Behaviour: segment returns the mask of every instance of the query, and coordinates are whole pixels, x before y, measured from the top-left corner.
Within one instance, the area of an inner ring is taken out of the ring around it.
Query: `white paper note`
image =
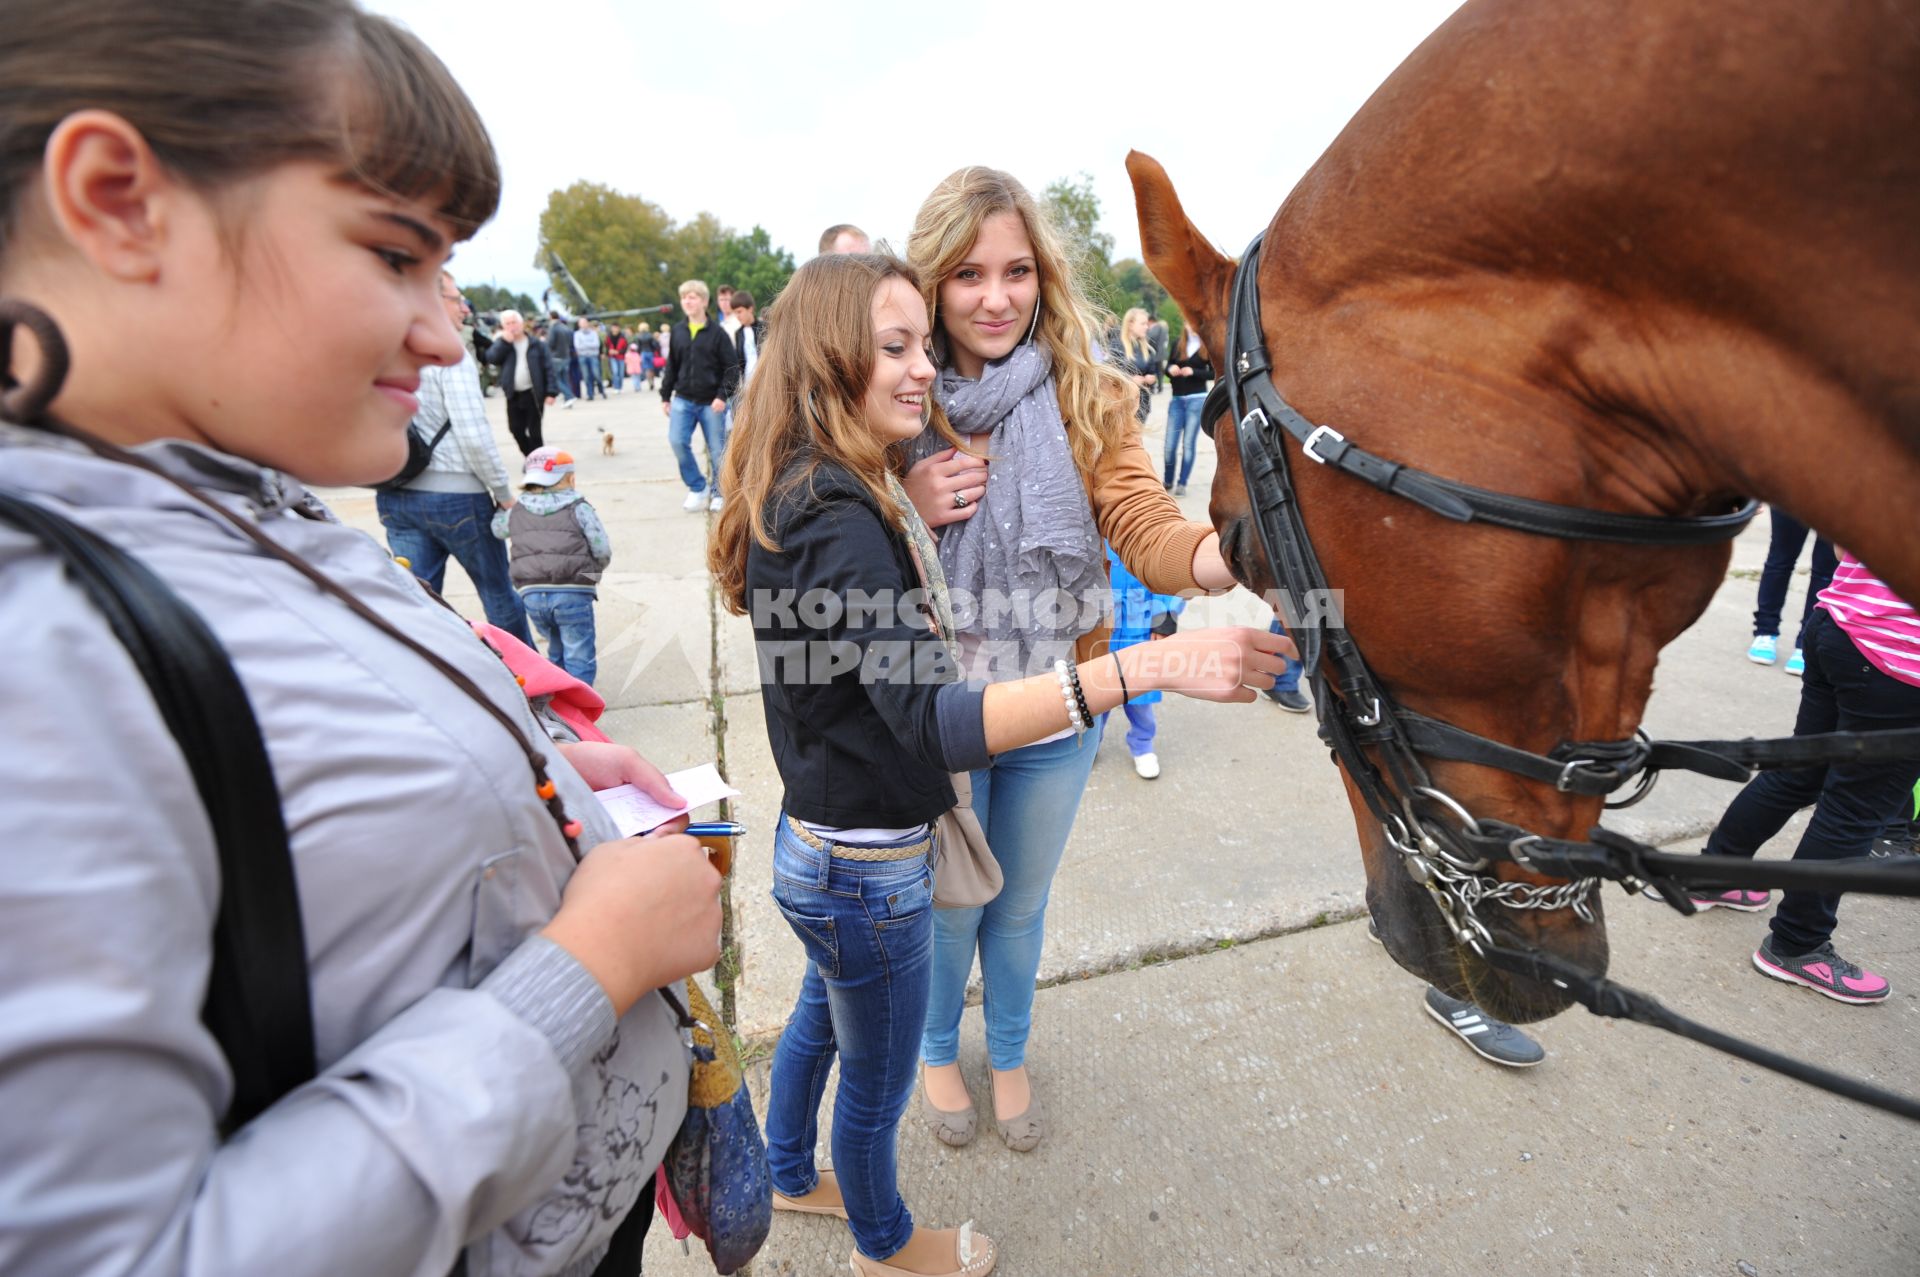
[[[732,789],[719,774],[716,765],[709,763],[668,774],[666,778],[672,787],[686,802],[685,806],[677,808],[663,806],[630,783],[595,793],[614,820],[624,838],[649,832],[670,818],[722,799],[739,796],[739,791]]]

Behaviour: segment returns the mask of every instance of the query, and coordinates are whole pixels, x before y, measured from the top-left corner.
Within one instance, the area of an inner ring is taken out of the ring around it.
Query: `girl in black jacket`
[[[1184,495],[1195,463],[1202,407],[1215,373],[1198,334],[1187,324],[1180,340],[1181,352],[1169,358],[1170,399],[1166,435],[1163,485],[1173,491],[1176,496]],[[1176,460],[1178,456],[1179,468],[1176,482]]]
[[[1203,699],[1248,701],[1281,670],[1286,641],[1250,628],[1203,630],[992,686],[962,681],[943,636],[952,633],[951,610],[932,537],[901,488],[902,446],[927,428],[930,326],[917,279],[906,264],[882,255],[828,255],[804,264],[776,302],[767,344],[739,409],[739,446],[728,449],[724,487],[731,493],[709,549],[709,565],[730,610],[753,618],[770,743],[785,789],[773,856],[773,896],[810,958],[796,1006],[775,1054],[766,1124],[776,1208],[848,1218],[856,1245],[851,1263],[859,1274],[986,1274],[996,1262],[992,1241],[970,1230],[916,1229],[895,1185],[895,1129],[911,1091],[929,991],[934,850],[930,824],[956,802],[949,773],[984,766],[990,756],[1071,728],[1082,730],[1133,692],[1174,689]],[[841,1067],[831,1143],[838,1176],[814,1166],[817,1117],[829,1064]],[[958,492],[955,501],[978,501],[980,488]]]

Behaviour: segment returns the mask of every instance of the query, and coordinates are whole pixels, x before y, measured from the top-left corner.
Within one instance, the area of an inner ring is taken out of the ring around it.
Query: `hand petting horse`
[[[1682,528],[1711,525],[1750,497],[1778,503],[1852,550],[1906,598],[1920,595],[1920,22],[1896,0],[1834,5],[1640,0],[1582,7],[1470,0],[1389,77],[1288,197],[1264,233],[1241,351],[1265,350],[1274,398],[1328,431],[1307,451],[1278,431],[1305,536],[1329,584],[1344,591],[1346,630],[1381,688],[1415,717],[1523,751],[1538,763],[1568,761],[1566,742],[1630,743],[1644,713],[1658,652],[1699,616],[1723,578],[1730,551],[1722,537],[1600,538],[1451,513],[1442,499],[1419,502],[1334,465],[1311,464],[1346,446],[1478,490]],[[1421,827],[1383,819],[1354,773],[1386,769],[1379,744],[1364,739],[1341,764],[1364,847],[1370,904],[1388,949],[1404,967],[1508,1020],[1540,1019],[1567,1006],[1566,991],[1487,964],[1446,901],[1408,876]],[[1405,794],[1429,830],[1437,818],[1576,839],[1598,820],[1604,793],[1473,760],[1474,750],[1419,747],[1434,789],[1466,810]],[[1145,258],[1232,379],[1228,333],[1235,265],[1195,230],[1157,161],[1130,155]],[[1564,882],[1507,859],[1483,864],[1470,888],[1491,938],[1604,971],[1607,945],[1596,898],[1554,896]],[[1235,574],[1258,592],[1281,583],[1261,548],[1233,413],[1219,420],[1212,516]],[[1368,707],[1342,704],[1321,711],[1364,724]]]

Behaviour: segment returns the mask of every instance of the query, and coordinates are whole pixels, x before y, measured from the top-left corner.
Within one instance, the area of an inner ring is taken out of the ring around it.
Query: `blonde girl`
[[[1085,661],[1104,649],[1109,599],[1103,540],[1152,592],[1172,594],[1225,590],[1233,584],[1211,528],[1187,521],[1163,489],[1138,436],[1139,382],[1094,353],[1101,337],[1058,234],[1024,186],[1004,172],[976,167],[958,170],[938,185],[919,210],[907,247],[933,320],[936,361],[935,403],[968,452],[923,438],[905,485],[919,514],[940,533],[938,554],[955,597],[980,603],[958,620],[960,654],[970,677],[1012,680],[1061,657]],[[1046,1126],[1024,1065],[1048,894],[1091,768],[1097,739],[1067,732],[1003,753],[972,772],[973,800],[1006,878],[1002,892],[985,908],[944,910],[937,916],[933,983],[923,1041],[926,1115],[939,1139],[958,1146],[973,1138],[976,1113],[958,1066],[958,1030],[969,973],[980,959],[995,1123],[1008,1146],[1022,1152],[1038,1145]]]
[[[1139,405],[1135,416],[1143,424],[1149,415],[1152,389],[1158,379],[1158,371],[1148,334],[1150,317],[1144,309],[1136,307],[1126,311],[1119,329],[1119,348],[1116,352],[1118,365],[1139,388]]]

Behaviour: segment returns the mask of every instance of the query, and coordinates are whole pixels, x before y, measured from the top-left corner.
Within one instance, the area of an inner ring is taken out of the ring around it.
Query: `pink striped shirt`
[[[1816,606],[1825,609],[1873,666],[1904,683],[1920,686],[1920,615],[1912,604],[1900,598],[1849,552],[1843,551],[1830,585],[1819,594]]]

